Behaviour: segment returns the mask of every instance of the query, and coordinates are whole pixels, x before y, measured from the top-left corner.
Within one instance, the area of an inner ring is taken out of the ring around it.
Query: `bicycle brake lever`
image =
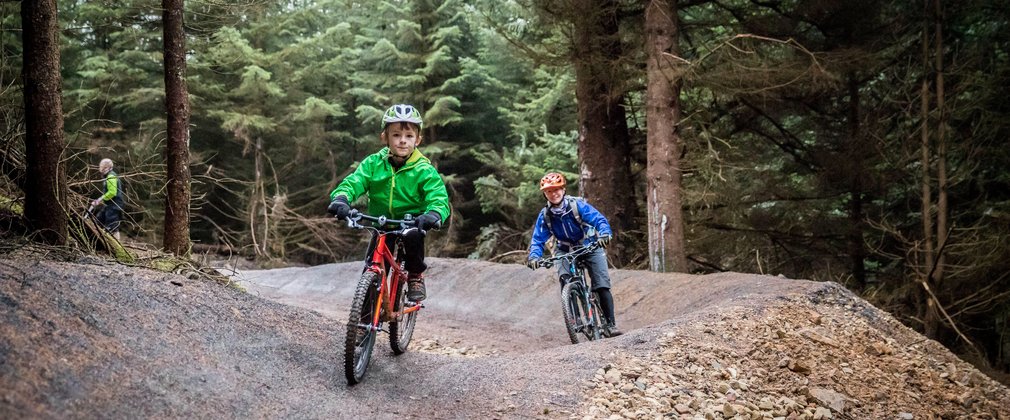
[[[352,209],[346,218],[348,227],[353,228],[360,226],[357,222],[361,219],[361,215],[359,211],[355,209]]]

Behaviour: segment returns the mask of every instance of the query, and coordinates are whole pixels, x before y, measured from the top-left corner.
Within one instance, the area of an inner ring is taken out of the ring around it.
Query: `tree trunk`
[[[921,82],[920,93],[920,116],[921,120],[920,137],[921,194],[921,212],[923,232],[923,246],[922,257],[924,276],[928,275],[932,270],[933,252],[931,197],[930,151],[929,136],[929,81],[927,76],[929,63],[929,42],[928,33],[924,29],[922,39],[922,52],[924,75]]]
[[[923,236],[921,253],[922,261],[921,283],[922,287],[918,294],[920,298],[919,316],[923,321],[923,331],[927,337],[936,338],[938,330],[939,322],[936,305],[928,292],[931,287],[935,261],[935,250],[931,183],[932,179],[930,171],[931,152],[929,130],[929,81],[928,74],[930,62],[929,57],[929,28],[928,19],[931,0],[924,0],[927,23],[924,27],[921,39],[922,45],[922,62],[924,73],[920,91],[920,117],[922,121],[920,131],[920,157],[922,170],[921,205]]]
[[[23,70],[26,136],[25,219],[33,233],[32,238],[43,243],[62,244],[66,242],[68,230],[68,219],[65,201],[68,195],[65,168],[61,161],[65,145],[64,141],[62,109],[59,38],[56,0],[39,0],[21,2],[24,51]]]
[[[190,248],[190,237],[189,226],[190,216],[191,178],[189,164],[189,120],[190,110],[185,76],[186,62],[185,34],[183,28],[184,0],[163,0],[164,53],[166,104],[168,126],[167,137],[167,174],[168,178],[164,228],[165,232],[164,243],[165,250],[176,255],[186,255]]]
[[[947,239],[947,185],[946,162],[947,147],[945,139],[945,128],[946,120],[944,94],[942,23],[943,16],[941,3],[937,0],[933,0],[934,45],[936,104],[937,125],[935,139],[937,161],[936,166],[937,200],[934,210],[935,218],[935,230],[930,234],[936,240],[931,246],[931,261],[927,264],[928,270],[926,280],[930,288],[935,291],[933,295],[941,295],[941,284],[944,276],[945,266],[944,250]],[[935,296],[930,296],[927,302],[927,311],[924,318],[924,329],[927,336],[934,339],[939,339],[940,329],[942,325],[940,302],[935,300]],[[926,9],[929,9],[930,1],[926,0]],[[923,57],[928,60],[928,55]]]
[[[679,135],[681,78],[675,61],[679,56],[679,32],[676,0],[651,0],[646,7],[645,19],[648,85],[647,90],[647,190],[648,234],[650,270],[660,272],[687,272],[687,263],[684,234],[681,156],[684,145]]]
[[[948,239],[948,196],[946,163],[947,155],[946,129],[947,119],[947,114],[945,106],[945,97],[942,30],[943,16],[942,6],[940,0],[934,0],[935,14],[935,35],[936,106],[938,118],[936,133],[937,165],[937,196],[936,215],[937,261],[934,267],[933,281],[938,286],[942,281],[945,273],[945,255],[943,250]]]
[[[581,194],[607,217],[615,232],[619,234],[632,225],[637,209],[630,169],[630,145],[625,111],[622,103],[624,95],[623,78],[619,72],[621,51],[618,30],[617,3],[613,1],[576,0],[576,10],[585,12],[574,20],[573,59],[576,77],[576,96],[578,104],[579,137],[578,150],[580,160]],[[622,264],[623,250],[619,244],[612,248],[610,255],[617,264]]]
[[[849,216],[850,222],[847,242],[852,274],[858,289],[862,290],[866,283],[865,257],[866,253],[863,237],[864,224],[863,205],[864,198],[863,175],[866,171],[861,154],[865,151],[860,130],[860,101],[859,84],[855,75],[850,74],[847,81],[849,97],[849,131],[850,137],[848,143],[850,149],[847,157],[853,164],[852,170],[849,174]]]
[[[262,146],[262,137],[257,137],[254,147],[254,176],[253,191],[250,196],[249,211],[249,229],[253,245],[257,256],[264,255],[268,256],[267,251],[268,247],[267,228],[267,211],[265,200],[265,187],[263,179]],[[264,216],[263,237],[257,237],[257,219],[261,210]]]

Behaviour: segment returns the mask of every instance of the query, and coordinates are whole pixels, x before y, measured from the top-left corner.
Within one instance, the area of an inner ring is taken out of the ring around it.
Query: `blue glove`
[[[600,247],[606,249],[609,244],[611,240],[612,237],[609,235],[602,235],[604,236],[600,236],[597,240],[597,243]]]
[[[351,208],[346,198],[342,195],[338,195],[329,205],[327,209],[327,212],[333,215],[338,219],[342,220],[346,219],[350,212]]]
[[[441,217],[436,211],[430,211],[417,217],[416,220],[417,226],[422,230],[426,231],[434,228],[438,228],[441,224]]]

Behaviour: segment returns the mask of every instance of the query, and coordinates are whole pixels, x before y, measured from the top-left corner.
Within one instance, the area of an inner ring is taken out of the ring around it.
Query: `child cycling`
[[[611,283],[608,272],[606,255],[604,250],[611,240],[612,234],[611,228],[605,216],[584,200],[565,195],[566,180],[561,173],[552,172],[545,175],[540,181],[540,188],[548,202],[535,223],[528,256],[527,266],[533,269],[537,268],[543,253],[545,244],[553,235],[556,239],[559,252],[568,252],[577,245],[589,245],[596,241],[601,247],[579,258],[586,264],[591,281],[593,291],[597,293],[603,313],[611,336],[617,336],[622,334],[616,327],[613,298],[610,291]],[[593,227],[597,234],[596,239],[586,234],[586,227]],[[559,275],[569,272],[569,267],[563,263],[559,265]]]
[[[405,269],[409,272],[407,298],[414,301],[420,301],[426,298],[423,273],[427,267],[424,261],[424,245],[425,231],[438,227],[446,220],[450,213],[447,191],[440,175],[430,161],[416,148],[422,141],[421,135],[422,121],[420,113],[411,105],[399,104],[391,107],[383,114],[380,139],[386,147],[362,160],[354,172],[346,177],[330,194],[331,202],[326,211],[340,219],[345,219],[351,211],[350,203],[363,194],[368,194],[368,213],[374,216],[384,215],[388,218],[402,219],[406,213],[416,217],[417,227],[407,230],[402,237]]]

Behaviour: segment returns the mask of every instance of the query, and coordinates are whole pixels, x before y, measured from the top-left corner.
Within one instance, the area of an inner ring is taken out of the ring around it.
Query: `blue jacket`
[[[559,216],[554,216],[550,210],[541,211],[534,226],[528,259],[542,258],[545,244],[553,235],[558,239],[560,249],[565,252],[573,245],[577,244],[588,245],[595,239],[587,236],[584,227],[579,225],[568,203],[573,202],[577,205],[583,224],[594,227],[598,236],[612,236],[611,226],[604,215],[581,198],[572,200],[566,195],[562,203],[566,210]],[[549,231],[544,220],[545,215],[551,219]]]

